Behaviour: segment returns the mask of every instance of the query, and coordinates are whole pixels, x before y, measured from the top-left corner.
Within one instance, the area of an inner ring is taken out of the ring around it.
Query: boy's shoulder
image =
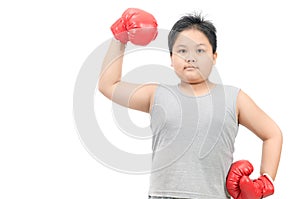
[[[235,91],[239,91],[240,89],[241,88],[233,85],[227,84],[225,84],[220,85],[224,88],[225,92]]]
[[[236,99],[236,97],[237,97],[240,90],[241,90],[240,87],[234,86],[235,85],[223,84],[218,84],[218,85],[221,89],[222,91],[223,89],[224,95],[225,95],[227,99]]]

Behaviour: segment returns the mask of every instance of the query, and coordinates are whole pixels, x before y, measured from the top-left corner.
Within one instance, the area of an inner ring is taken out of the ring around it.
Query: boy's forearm
[[[275,180],[276,175],[280,159],[281,152],[282,146],[282,133],[279,131],[275,136],[271,138],[266,140],[263,142],[262,157],[260,173],[262,174],[266,173],[269,174],[272,179]]]
[[[101,91],[105,90],[108,87],[113,86],[113,85],[121,80],[123,59],[125,48],[125,44],[124,44],[113,38],[111,41],[110,45],[102,63],[102,67],[99,79],[98,85],[98,89]]]

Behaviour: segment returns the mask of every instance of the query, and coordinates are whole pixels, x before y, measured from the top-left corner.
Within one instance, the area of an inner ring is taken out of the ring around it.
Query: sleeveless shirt
[[[199,199],[225,199],[230,198],[226,190],[226,177],[233,160],[234,143],[238,130],[238,122],[236,116],[236,101],[239,90],[240,89],[232,86],[217,84],[207,94],[200,96],[190,96],[182,92],[177,85],[165,85],[161,84],[157,88],[155,92],[154,102],[150,113],[151,119],[150,126],[153,132],[152,145],[152,168],[150,178],[149,196]]]

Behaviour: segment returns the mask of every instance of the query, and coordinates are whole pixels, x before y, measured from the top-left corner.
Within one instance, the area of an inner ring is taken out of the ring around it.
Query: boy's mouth
[[[186,70],[198,69],[198,67],[192,66],[184,66],[184,70],[185,70],[188,69]]]

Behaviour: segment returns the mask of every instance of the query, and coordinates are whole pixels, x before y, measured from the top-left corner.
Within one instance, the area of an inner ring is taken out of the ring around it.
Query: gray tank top
[[[153,134],[153,141],[152,146],[153,150],[152,165],[152,170],[150,178],[150,184],[149,195],[154,196],[197,199],[223,199],[230,198],[226,190],[226,177],[231,164],[233,160],[234,144],[238,129],[238,124],[236,116],[236,101],[239,89],[235,87],[218,84],[207,94],[202,96],[190,96],[185,94],[179,89],[178,85],[159,85],[155,93],[154,102],[151,113],[151,127]]]

